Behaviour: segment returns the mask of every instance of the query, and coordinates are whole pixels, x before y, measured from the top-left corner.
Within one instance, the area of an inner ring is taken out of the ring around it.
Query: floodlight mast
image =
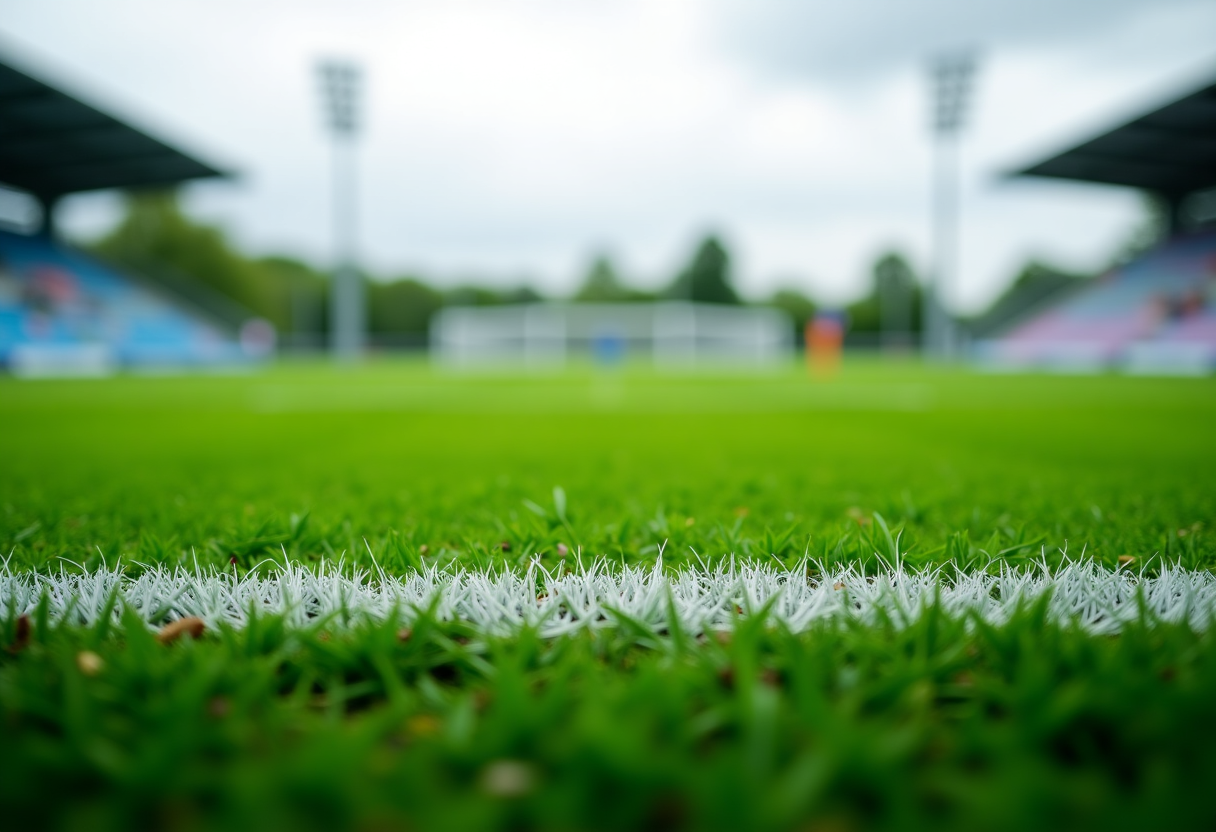
[[[327,108],[328,121],[333,140],[333,208],[335,267],[331,284],[330,307],[330,346],[335,359],[353,362],[362,356],[366,339],[366,309],[365,288],[357,268],[357,204],[355,146],[358,124],[357,111],[360,71],[355,64],[344,61],[323,61],[318,67]]]
[[[933,124],[934,132],[933,237],[930,269],[923,295],[922,349],[926,356],[946,360],[954,358],[959,348],[958,335],[954,321],[944,304],[957,279],[959,209],[959,134],[963,128],[975,64],[973,52],[962,52],[939,57],[930,67],[934,86]]]

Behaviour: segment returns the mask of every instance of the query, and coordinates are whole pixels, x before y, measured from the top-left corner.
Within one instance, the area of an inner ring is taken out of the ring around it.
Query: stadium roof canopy
[[[1200,89],[1048,159],[1013,173],[1017,175],[1050,177],[1120,185],[1153,191],[1176,201],[1193,192],[1216,186],[1216,81]]]
[[[195,178],[221,176],[227,174],[176,149],[134,127],[0,61],[0,182],[27,191],[48,203],[69,193],[102,189],[168,185]]]

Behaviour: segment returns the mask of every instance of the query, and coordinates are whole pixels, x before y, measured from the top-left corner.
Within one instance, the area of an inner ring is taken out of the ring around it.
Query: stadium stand
[[[266,336],[256,325],[247,331],[236,328],[150,283],[123,274],[55,239],[54,208],[62,196],[88,190],[174,185],[187,179],[224,175],[217,170],[5,62],[0,62],[0,184],[30,195],[42,206],[43,226],[29,235],[0,229],[0,364],[16,374],[102,374],[121,367],[196,366],[245,361],[265,354]]]
[[[234,336],[176,300],[116,272],[80,252],[55,243],[45,236],[27,236],[0,231],[0,362],[18,374],[74,373],[79,374],[105,373],[124,366],[193,366],[245,360],[248,356]]]
[[[1136,259],[1101,276],[1052,307],[1010,327],[1002,336],[975,344],[977,359],[992,366],[1009,367],[1033,366],[1058,369],[1091,370],[1117,366],[1133,372],[1208,372],[1216,369],[1216,231],[1199,231],[1179,236]]]
[[[1037,367],[1074,370],[1113,368],[1145,373],[1204,373],[1216,371],[1216,231],[1209,216],[1188,216],[1189,206],[1199,205],[1216,185],[1216,83],[1209,84],[1053,157],[1018,171],[1013,175],[1059,178],[1137,188],[1155,194],[1168,206],[1169,236],[1161,245],[1079,288],[1065,286],[1051,303],[1037,303],[995,336],[975,343],[973,352],[979,361],[993,367]]]

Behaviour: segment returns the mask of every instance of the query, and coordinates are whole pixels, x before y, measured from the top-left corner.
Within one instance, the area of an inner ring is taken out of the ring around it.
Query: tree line
[[[270,320],[288,343],[322,345],[328,330],[328,273],[300,259],[281,255],[250,257],[239,251],[222,228],[192,219],[182,210],[176,192],[144,192],[127,195],[124,218],[108,233],[89,246],[94,253],[119,268],[163,283],[216,312],[227,306],[232,315],[250,314]],[[542,300],[542,296],[529,286],[501,289],[471,284],[441,290],[415,275],[366,276],[369,333],[375,343],[408,345],[424,343],[431,317],[445,305],[486,306]],[[733,284],[730,253],[719,238],[710,234],[697,245],[686,265],[662,289],[650,291],[628,286],[607,254],[594,258],[571,300],[622,303],[675,299],[722,304],[743,304]],[[872,267],[867,295],[846,307],[850,332],[871,335],[893,332],[910,340],[920,331],[921,282],[906,258],[896,251],[878,257]],[[1078,277],[1032,262],[988,313],[998,312],[1011,294],[1032,294]],[[777,306],[792,317],[798,338],[820,304],[796,288],[786,288],[753,305]]]

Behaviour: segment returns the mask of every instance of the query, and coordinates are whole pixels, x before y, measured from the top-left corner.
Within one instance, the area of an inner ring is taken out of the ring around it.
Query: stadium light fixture
[[[933,125],[935,136],[933,202],[933,239],[930,271],[923,295],[923,348],[926,355],[948,360],[954,356],[958,347],[958,334],[953,320],[943,302],[956,279],[958,253],[959,179],[959,136],[965,124],[976,60],[971,51],[941,55],[931,63],[930,72],[934,88]]]
[[[361,75],[359,67],[348,61],[326,60],[318,65],[328,117],[328,124],[334,141],[333,206],[335,268],[331,286],[330,317],[330,342],[333,355],[340,360],[354,361],[362,355],[366,340],[366,309],[365,288],[357,268],[357,184],[354,146],[359,127],[358,110]]]

